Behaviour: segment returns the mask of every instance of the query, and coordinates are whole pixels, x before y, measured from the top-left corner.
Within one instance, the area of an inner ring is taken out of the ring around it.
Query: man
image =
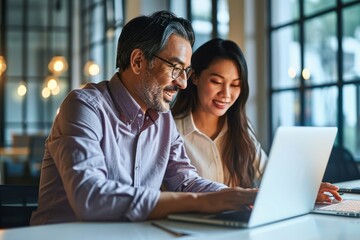
[[[191,73],[190,62],[194,40],[194,33],[189,21],[177,17],[169,11],[159,11],[150,16],[137,17],[125,25],[119,38],[116,63],[119,70],[110,81],[104,81],[97,84],[89,84],[82,89],[72,91],[63,102],[46,143],[46,149],[42,165],[39,194],[39,208],[32,214],[31,225],[76,221],[138,221],[164,217],[169,213],[193,211],[204,212],[214,212],[233,209],[240,209],[243,204],[252,204],[256,195],[256,190],[248,190],[240,188],[228,188],[224,185],[200,178],[185,153],[182,139],[177,131],[168,106],[178,91],[185,88],[187,79]],[[168,191],[163,193],[159,190],[162,182]]]

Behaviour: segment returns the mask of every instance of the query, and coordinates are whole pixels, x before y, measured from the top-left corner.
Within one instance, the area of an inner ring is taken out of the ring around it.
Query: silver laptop
[[[230,211],[217,214],[201,214],[197,213],[173,214],[168,215],[168,219],[175,220],[203,223],[236,227],[253,227],[301,215],[309,213],[313,210],[318,191],[330,154],[337,132],[337,127],[279,127],[275,134],[266,167],[254,205],[251,210],[244,208],[244,211]]]
[[[340,202],[333,201],[332,203],[323,203],[325,204],[318,203],[316,204],[314,210],[311,212],[315,213],[333,215],[352,217],[360,218],[360,200],[352,199],[347,199]]]

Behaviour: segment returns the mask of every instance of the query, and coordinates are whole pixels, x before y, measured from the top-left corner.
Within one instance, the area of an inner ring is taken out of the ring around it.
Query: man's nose
[[[183,72],[179,77],[174,80],[177,86],[181,89],[185,89],[187,86],[187,77],[185,72]]]

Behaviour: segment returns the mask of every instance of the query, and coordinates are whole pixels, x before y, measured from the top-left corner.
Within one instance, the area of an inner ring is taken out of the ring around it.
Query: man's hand
[[[258,189],[246,189],[238,187],[227,188],[217,192],[196,193],[186,192],[161,192],[159,200],[148,218],[151,219],[163,218],[170,213],[189,212],[215,213],[227,210],[240,210],[244,208],[244,206],[253,205]]]
[[[201,203],[198,210],[200,212],[211,212],[215,213],[227,210],[240,210],[244,208],[244,206],[253,205],[258,191],[258,189],[249,189],[251,188],[246,189],[238,187],[234,187],[230,188],[224,189],[218,192],[204,193],[200,193],[198,197]]]
[[[342,201],[342,199],[338,192],[338,187],[327,182],[322,182],[319,190],[318,193],[316,201],[319,202],[327,202],[331,203],[331,199],[329,195],[324,192],[326,192],[331,193],[334,198],[339,201]]]

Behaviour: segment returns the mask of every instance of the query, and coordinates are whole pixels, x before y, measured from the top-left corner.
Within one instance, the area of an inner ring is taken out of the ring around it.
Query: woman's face
[[[213,62],[208,68],[203,71],[200,75],[193,78],[193,83],[197,86],[198,100],[198,106],[196,106],[195,111],[200,111],[214,115],[219,117],[225,114],[228,109],[234,104],[235,100],[239,97],[241,90],[241,82],[238,69],[236,65],[232,60],[224,59],[220,59]]]

